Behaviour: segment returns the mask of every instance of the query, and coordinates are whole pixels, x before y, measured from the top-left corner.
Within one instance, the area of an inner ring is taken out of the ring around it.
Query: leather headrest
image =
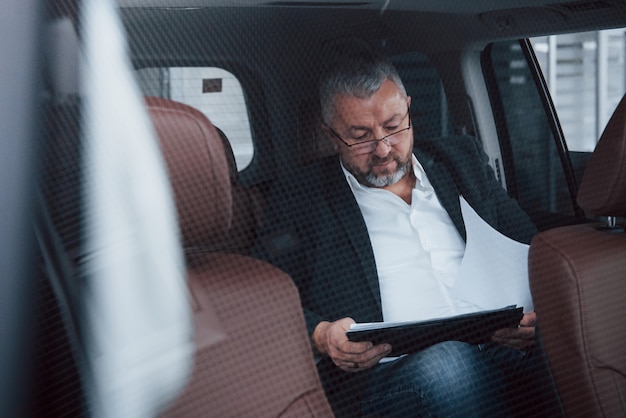
[[[322,120],[319,100],[307,100],[301,103],[298,121],[298,141],[300,158],[302,165],[308,166],[322,159],[327,156],[336,154],[337,152],[333,146],[333,142],[327,138],[322,129]]]
[[[577,200],[580,206],[585,210],[599,216],[626,216],[626,96],[624,96],[611,117],[587,165],[579,188]]]
[[[232,206],[231,187],[227,163],[222,141],[216,129],[202,113],[191,107],[174,101],[153,97],[146,97],[146,104],[158,135],[176,201],[179,223],[185,248],[198,247],[213,247],[227,237],[232,217]]]

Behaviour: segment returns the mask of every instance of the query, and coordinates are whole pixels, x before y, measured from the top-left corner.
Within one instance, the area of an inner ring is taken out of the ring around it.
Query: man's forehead
[[[336,108],[336,117],[337,121],[349,126],[357,128],[361,126],[366,127],[373,123],[381,123],[390,122],[406,113],[407,103],[406,98],[396,97],[387,98],[379,98],[376,100],[367,100],[345,97],[335,102]]]

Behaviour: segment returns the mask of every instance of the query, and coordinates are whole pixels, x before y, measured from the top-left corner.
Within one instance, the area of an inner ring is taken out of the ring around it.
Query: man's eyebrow
[[[354,125],[349,127],[350,132],[359,131],[369,131],[373,130],[371,128],[367,126],[362,126]]]
[[[370,127],[366,126],[353,125],[348,128],[350,132],[359,131],[369,131],[373,130]],[[399,117],[401,118],[406,115],[404,115],[401,113],[396,113],[382,123],[383,126],[388,124],[392,122],[395,119]]]

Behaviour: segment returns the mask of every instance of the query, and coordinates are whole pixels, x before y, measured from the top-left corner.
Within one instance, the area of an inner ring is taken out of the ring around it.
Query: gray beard
[[[399,166],[396,172],[391,174],[378,176],[370,172],[364,178],[366,185],[379,188],[390,186],[396,183],[402,179],[407,173],[409,168],[408,163],[403,165]]]
[[[398,166],[397,170],[394,173],[382,175],[376,175],[370,171],[366,172],[362,172],[353,167],[347,167],[348,169],[360,183],[366,186],[380,188],[390,186],[401,180],[408,172],[412,164],[410,156],[407,161],[403,162],[396,158],[394,158]]]

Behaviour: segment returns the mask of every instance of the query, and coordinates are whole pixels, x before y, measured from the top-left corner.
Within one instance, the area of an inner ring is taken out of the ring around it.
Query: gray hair
[[[405,96],[406,90],[396,69],[388,58],[370,48],[364,48],[359,44],[356,49],[346,51],[341,55],[336,55],[336,59],[331,64],[320,84],[320,102],[323,121],[329,125],[333,121],[335,114],[334,100],[337,96],[344,95],[362,98],[368,98],[378,91],[386,80],[392,81]]]

